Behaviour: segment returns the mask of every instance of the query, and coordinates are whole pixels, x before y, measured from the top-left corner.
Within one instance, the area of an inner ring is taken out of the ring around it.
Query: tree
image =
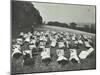
[[[84,31],[89,32],[90,32],[90,28],[89,25],[84,25]]]
[[[55,26],[64,27],[68,27],[68,24],[64,23],[62,23],[55,21],[54,22],[50,21],[46,24],[48,25]]]
[[[96,33],[96,29],[95,24],[91,24],[91,33]]]
[[[73,23],[70,23],[70,28],[75,29],[77,25],[75,22],[71,22]]]
[[[33,24],[35,26],[43,24],[42,23],[42,17],[41,17],[39,12],[34,6],[31,2],[19,1],[12,1],[12,6],[11,10],[12,16],[12,28],[13,30],[18,29],[21,27],[21,28],[26,27],[31,27]]]

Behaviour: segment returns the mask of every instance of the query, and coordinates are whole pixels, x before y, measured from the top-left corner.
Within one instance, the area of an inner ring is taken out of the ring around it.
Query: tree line
[[[11,6],[11,17],[12,15],[11,19],[12,23],[11,21],[12,25],[12,32],[16,32],[17,29],[17,31],[23,28],[28,28],[34,26],[35,27],[45,24],[52,26],[56,26],[68,28],[75,29],[88,32],[92,33],[96,33],[96,30],[95,25],[91,24],[90,28],[89,25],[84,25],[84,27],[78,27],[78,24],[74,22],[72,22],[69,24],[65,23],[61,23],[56,21],[55,22],[51,21],[47,23],[43,23],[42,20],[43,22],[42,16],[40,14],[39,10],[37,10],[31,2],[25,1],[12,1]]]
[[[89,24],[85,25],[79,27],[77,23],[73,22],[69,23],[70,24],[65,23],[61,23],[56,21],[56,22],[51,21],[47,23],[47,25],[54,26],[64,27],[78,30],[92,33],[96,33],[96,28],[94,24],[88,25]]]

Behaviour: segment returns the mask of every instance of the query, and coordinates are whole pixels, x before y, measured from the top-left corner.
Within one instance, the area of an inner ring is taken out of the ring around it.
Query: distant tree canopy
[[[73,23],[70,23],[70,28],[71,28],[75,29],[77,25],[75,22],[71,22]]]
[[[96,33],[96,29],[94,24],[90,24],[92,25],[84,25],[84,31],[94,33]]]
[[[55,26],[64,27],[68,27],[68,24],[64,23],[56,22],[57,21],[53,22],[51,21],[47,23],[48,25]]]
[[[96,26],[93,24],[91,24],[91,31],[92,33],[96,33]]]
[[[89,25],[84,25],[84,31],[85,31],[89,32],[90,28]]]
[[[87,32],[92,33],[96,33],[96,29],[95,24],[93,24],[89,25],[89,24],[81,26],[78,26],[78,23],[74,22],[68,23],[70,24],[65,23],[61,23],[56,21],[50,21],[46,24],[52,26],[57,26],[62,27],[69,28],[73,29]]]
[[[42,17],[41,17],[39,12],[34,6],[31,2],[17,1],[12,1],[12,12],[11,10],[12,14],[12,27],[13,29],[17,27],[17,28],[22,27],[31,27],[32,25],[36,26],[37,25],[41,25],[42,23]]]

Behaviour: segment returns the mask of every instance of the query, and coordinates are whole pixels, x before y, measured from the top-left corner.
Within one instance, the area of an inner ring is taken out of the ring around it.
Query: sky
[[[49,22],[47,21],[57,21],[63,23],[68,23],[72,22],[81,23],[95,23],[95,6],[89,6],[77,5],[63,4],[46,3],[32,2],[32,4],[33,4],[35,8],[39,10],[41,17],[42,15],[43,21]]]

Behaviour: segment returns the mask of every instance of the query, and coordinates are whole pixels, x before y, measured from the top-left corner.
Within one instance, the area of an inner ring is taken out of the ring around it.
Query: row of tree
[[[69,24],[57,22],[53,22],[51,21],[47,23],[47,25],[54,26],[64,27],[78,30],[92,33],[96,33],[96,29],[94,24],[88,25],[78,26],[78,24],[74,22],[72,22]]]
[[[56,22],[54,22],[51,21],[47,23],[47,25],[54,26],[64,27],[68,27],[68,24],[64,23]]]
[[[70,23],[70,25],[69,25],[65,23],[55,22],[50,21],[50,22],[47,23],[47,25],[55,26],[64,27],[68,27],[74,29],[78,26],[77,25],[75,22]]]

